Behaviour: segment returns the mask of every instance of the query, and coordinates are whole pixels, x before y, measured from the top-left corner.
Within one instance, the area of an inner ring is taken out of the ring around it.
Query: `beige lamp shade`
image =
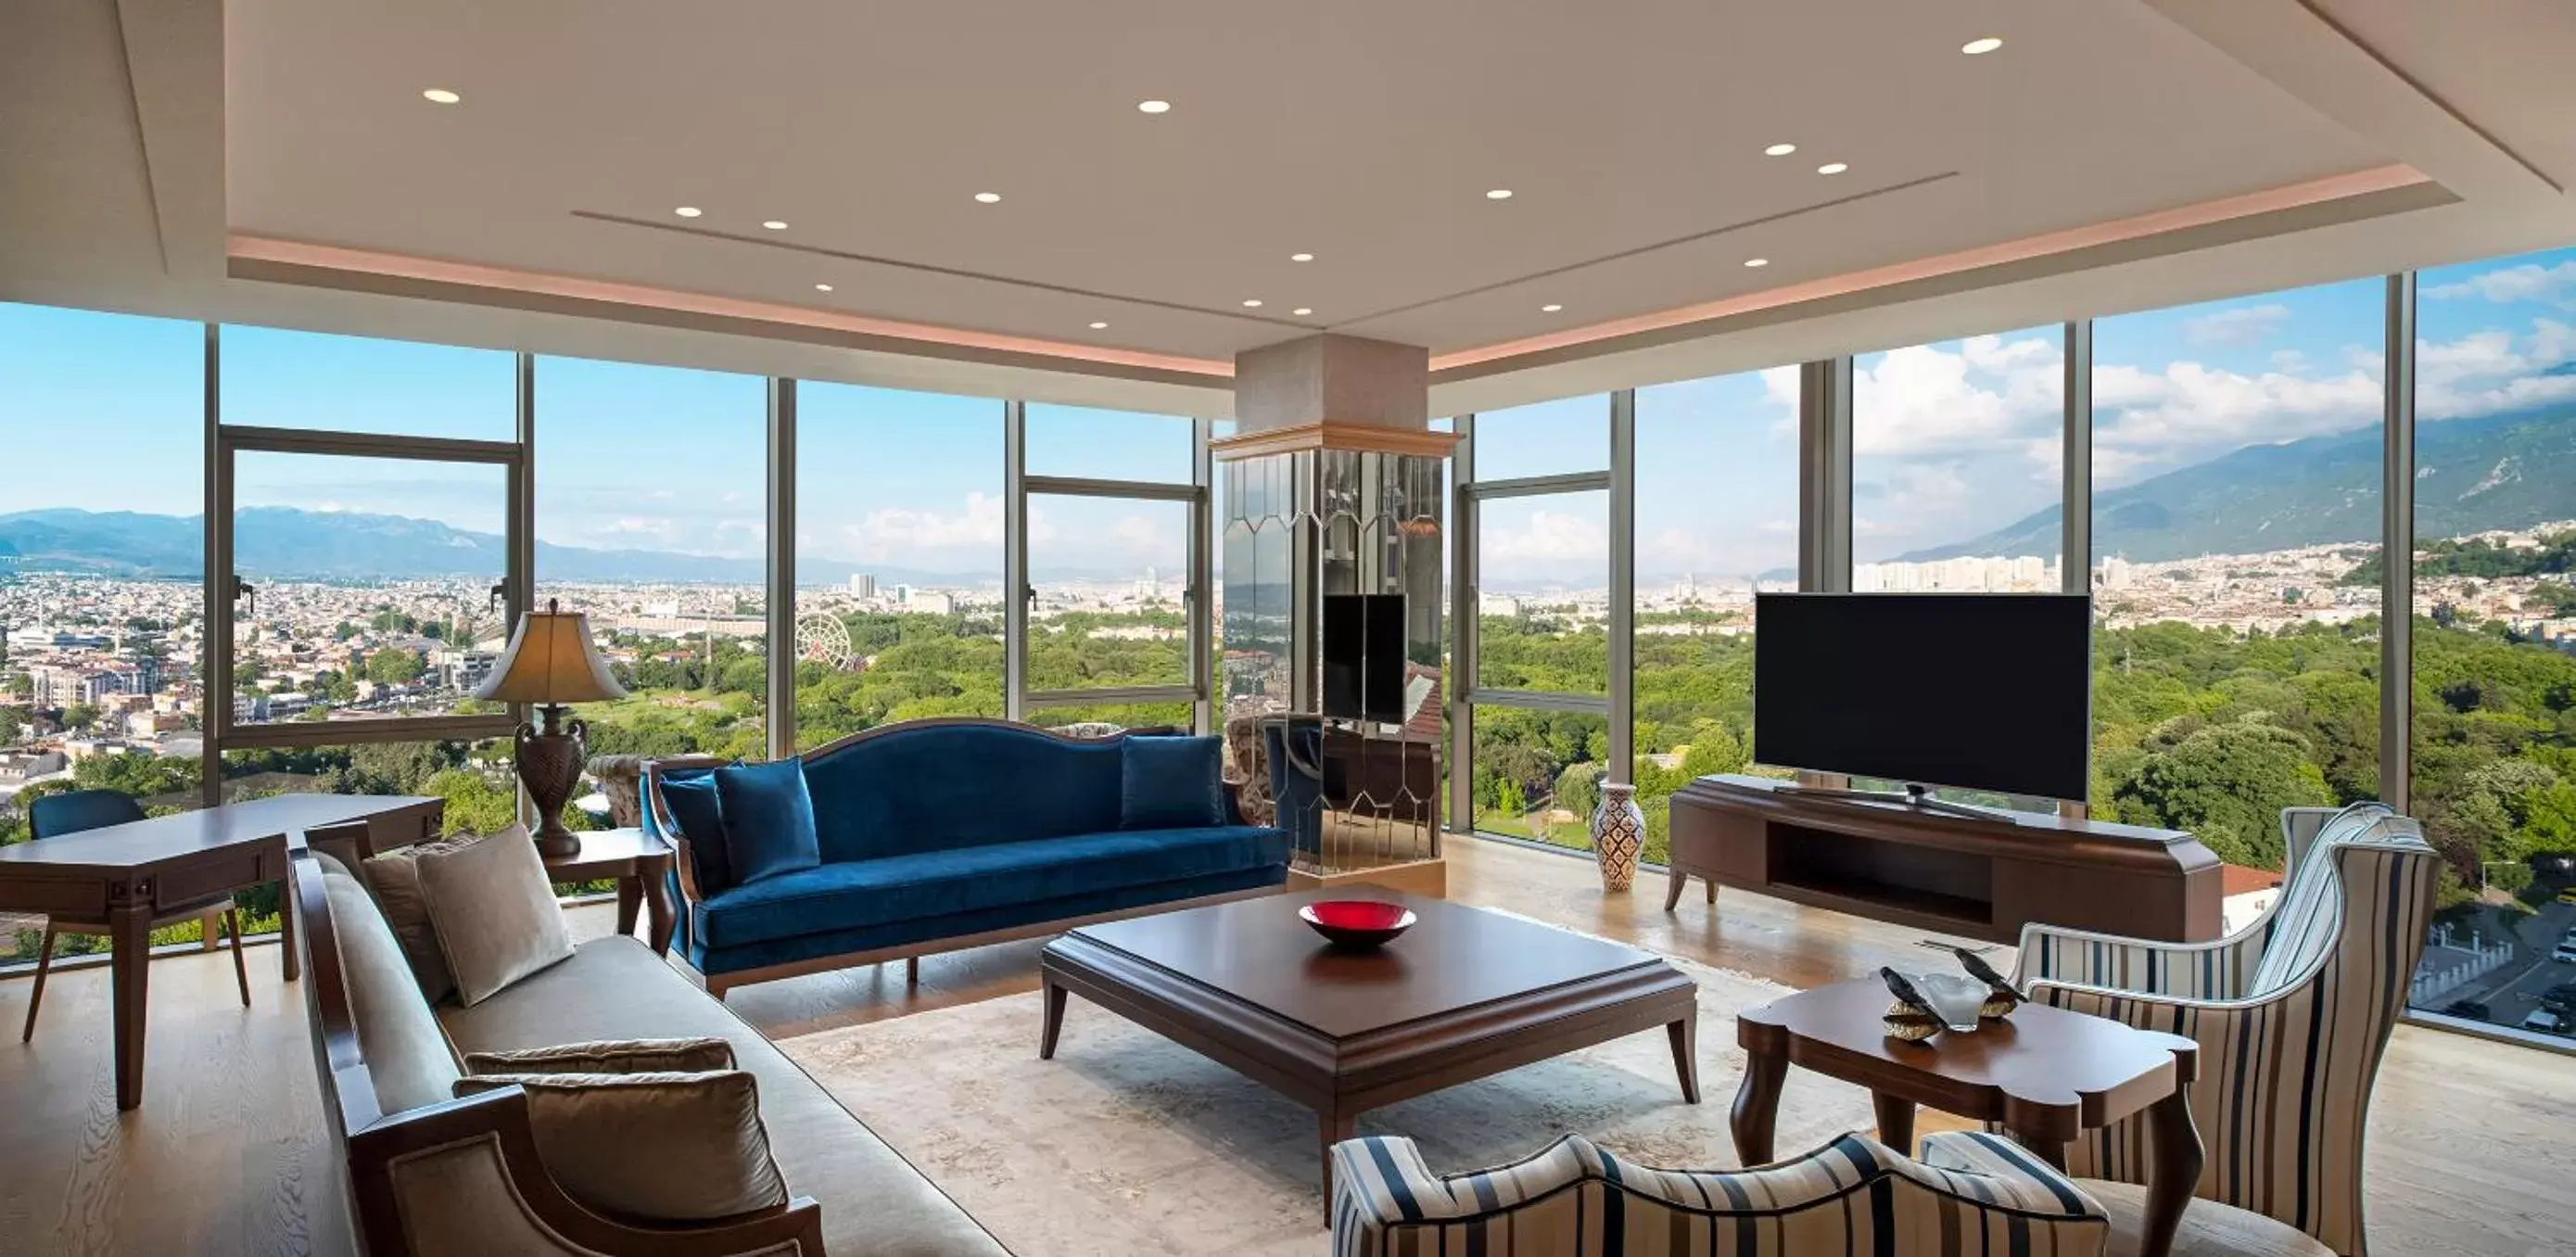
[[[626,696],[593,644],[585,613],[560,611],[550,598],[547,611],[524,614],[502,656],[472,697],[503,702],[551,705],[607,700]]]

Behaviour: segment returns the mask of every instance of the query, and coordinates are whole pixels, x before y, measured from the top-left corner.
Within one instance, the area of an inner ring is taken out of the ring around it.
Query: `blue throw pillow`
[[[1219,739],[1213,736],[1131,736],[1123,739],[1121,795],[1122,828],[1130,830],[1220,827],[1226,823]]]
[[[820,863],[817,830],[810,794],[800,759],[792,758],[765,763],[719,768],[713,774],[720,797],[729,855],[737,884],[746,884],[773,876],[815,867]]]
[[[719,797],[711,769],[699,769],[682,776],[664,775],[658,784],[663,802],[681,836],[687,840],[692,870],[701,895],[713,896],[735,885]]]

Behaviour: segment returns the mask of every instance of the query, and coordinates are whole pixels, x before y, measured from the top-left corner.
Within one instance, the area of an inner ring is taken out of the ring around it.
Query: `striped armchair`
[[[1976,1131],[1930,1136],[1917,1163],[1860,1134],[1847,1135],[1807,1156],[1768,1167],[1734,1172],[1661,1170],[1630,1165],[1571,1134],[1523,1161],[1475,1173],[1438,1177],[1428,1171],[1412,1140],[1374,1137],[1344,1141],[1333,1148],[1333,1252],[1336,1257],[1745,1257],[1981,1257],[2096,1257],[2103,1252],[2110,1226],[2100,1204],[2009,1140]]]
[[[2366,1253],[2362,1183],[2367,1108],[2379,1063],[2422,949],[2438,876],[2438,860],[2415,821],[2374,802],[2340,809],[2285,809],[2281,821],[2289,863],[2287,886],[2268,913],[2237,935],[2206,944],[2176,946],[2031,925],[2021,937],[2018,974],[2034,1000],[2195,1039],[2203,1065],[2190,1102],[2207,1153],[2197,1195],[2293,1225],[2345,1257]],[[2067,1168],[2077,1176],[2140,1184],[2151,1163],[2144,1125],[2135,1119],[2084,1136],[2068,1148]]]

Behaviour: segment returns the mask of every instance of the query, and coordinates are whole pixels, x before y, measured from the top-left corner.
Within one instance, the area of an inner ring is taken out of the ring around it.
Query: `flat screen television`
[[[1756,596],[1754,759],[1776,766],[2055,799],[2082,800],[2088,792],[2091,600],[2085,595],[1764,593]]]

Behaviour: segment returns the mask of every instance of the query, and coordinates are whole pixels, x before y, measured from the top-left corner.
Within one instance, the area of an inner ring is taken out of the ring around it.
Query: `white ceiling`
[[[1798,4],[1314,0],[1301,4],[984,0],[908,5],[769,0],[751,9],[696,0],[455,0],[435,5],[352,5],[343,0],[233,0],[227,51],[229,225],[238,232],[1212,359],[1322,327],[1452,350],[2383,165],[2385,153],[2133,0],[1806,0]],[[1963,41],[2002,35],[2001,52],[1964,57]],[[806,248],[877,258],[939,272],[820,255]],[[421,98],[433,86],[463,94],[451,107]],[[1147,97],[1175,102],[1162,117],[1135,109]]]
[[[1438,409],[1460,409],[2353,275],[2576,239],[2572,18],[2555,0],[1638,0],[1622,3],[1335,0],[1283,5],[1091,0],[1079,4],[477,0],[406,6],[315,0],[53,0],[0,13],[0,297],[989,393],[1223,413],[1227,363],[1237,351],[1325,328],[1432,347]],[[2426,195],[2400,203],[2337,191],[2312,213],[2235,211],[2248,198],[2394,173]],[[2191,216],[2094,252],[2037,244],[2148,216]],[[335,246],[357,260],[263,272],[245,260],[289,246]],[[382,280],[456,262],[505,278],[458,287]],[[621,285],[613,301],[556,299],[582,283]],[[1939,283],[1888,278],[1945,258]],[[2005,47],[1971,58],[1958,45],[1992,33]],[[865,336],[859,317],[918,326]]]

